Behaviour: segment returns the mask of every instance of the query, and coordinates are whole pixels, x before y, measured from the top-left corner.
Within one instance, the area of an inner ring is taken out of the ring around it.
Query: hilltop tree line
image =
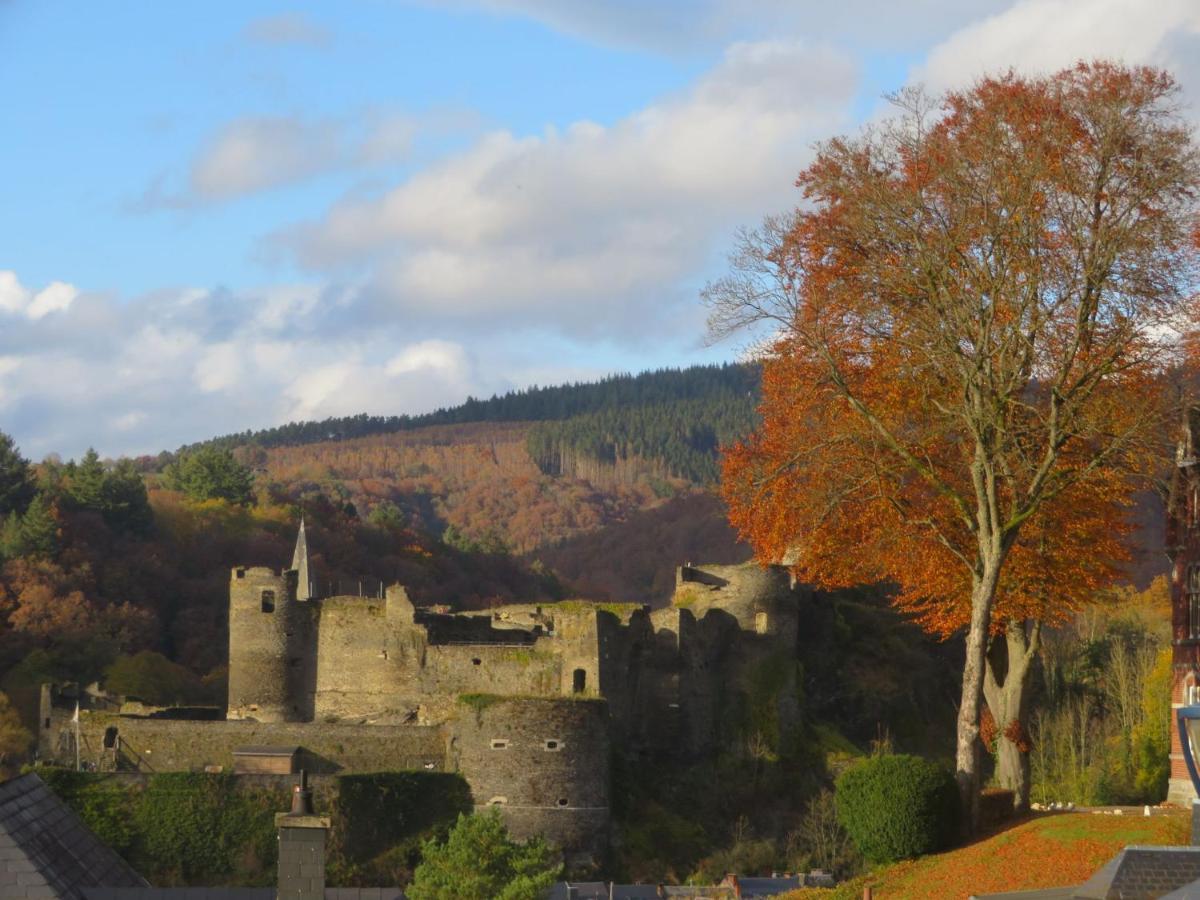
[[[752,398],[757,395],[759,376],[757,364],[723,364],[653,370],[636,374],[615,374],[590,383],[576,383],[516,390],[484,399],[469,397],[462,404],[421,415],[374,416],[365,414],[345,417],[331,417],[319,422],[295,422],[272,428],[231,434],[182,447],[179,452],[185,455],[206,446],[225,450],[248,445],[264,448],[300,445],[406,431],[436,425],[522,421],[535,422],[565,419],[609,409],[655,406],[708,397],[715,393],[733,393]]]

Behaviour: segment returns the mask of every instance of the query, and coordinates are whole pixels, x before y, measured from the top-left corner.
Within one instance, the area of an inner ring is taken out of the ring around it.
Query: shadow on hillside
[[[671,499],[659,506],[630,515],[629,519],[530,553],[529,558],[538,558],[572,586],[574,594],[590,599],[649,604],[657,608],[667,605],[673,592],[676,567],[684,563],[726,564],[741,563],[751,558],[750,548],[739,541],[727,521],[723,502],[711,493],[697,493]]]

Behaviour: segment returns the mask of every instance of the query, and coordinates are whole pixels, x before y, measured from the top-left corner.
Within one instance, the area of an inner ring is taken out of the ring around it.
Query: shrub
[[[836,781],[836,801],[839,819],[864,857],[870,862],[881,863],[922,855],[947,846],[957,830],[958,810],[956,787],[951,773],[932,762],[910,755],[888,755],[869,758],[845,771]]]

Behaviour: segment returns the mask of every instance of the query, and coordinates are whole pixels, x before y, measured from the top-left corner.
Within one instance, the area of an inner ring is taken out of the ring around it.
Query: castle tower
[[[1195,797],[1182,752],[1174,712],[1179,706],[1200,703],[1200,468],[1197,450],[1200,446],[1200,406],[1190,406],[1185,410],[1176,456],[1176,464],[1167,503],[1166,550],[1172,564],[1171,577],[1173,650],[1173,672],[1170,767],[1168,802],[1189,804]]]
[[[304,517],[302,516],[296,543],[291,567],[297,574],[297,599],[303,601],[310,600],[313,595],[312,584],[309,566],[308,552]]]

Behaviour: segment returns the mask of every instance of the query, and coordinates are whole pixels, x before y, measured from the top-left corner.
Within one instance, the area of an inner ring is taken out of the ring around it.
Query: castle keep
[[[798,619],[805,596],[782,568],[681,566],[672,604],[664,609],[576,601],[504,606],[479,614],[415,607],[402,586],[392,585],[380,597],[319,596],[309,570],[306,535],[302,524],[290,569],[237,568],[231,571],[229,602],[229,688],[225,721],[200,721],[89,712],[80,720],[80,755],[101,767],[156,771],[231,768],[238,749],[269,746],[298,747],[302,765],[319,772],[415,769],[459,772],[471,787],[476,807],[498,806],[515,836],[545,835],[578,862],[599,858],[606,848],[609,823],[609,759],[613,745],[632,757],[694,759],[757,733],[778,745],[797,721],[796,648]],[[40,744],[43,757],[73,762],[74,736],[68,713],[46,702]]]

